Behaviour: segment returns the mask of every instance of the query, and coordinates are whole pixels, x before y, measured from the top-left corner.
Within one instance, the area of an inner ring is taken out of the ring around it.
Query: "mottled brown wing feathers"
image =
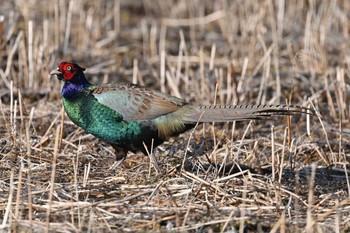
[[[102,85],[95,88],[92,93],[99,102],[118,112],[122,115],[124,120],[151,120],[164,115],[174,112],[186,104],[183,100],[155,91],[150,91],[144,88],[131,84],[117,84],[115,85]]]

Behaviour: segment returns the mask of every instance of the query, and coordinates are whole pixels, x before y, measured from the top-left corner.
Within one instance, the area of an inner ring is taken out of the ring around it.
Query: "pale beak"
[[[53,69],[50,73],[50,75],[58,75],[56,76],[62,75],[62,72],[61,72],[56,69],[54,71]]]

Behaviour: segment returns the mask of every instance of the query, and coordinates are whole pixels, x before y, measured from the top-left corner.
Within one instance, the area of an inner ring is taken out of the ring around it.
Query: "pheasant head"
[[[65,62],[60,63],[60,64],[56,70],[51,71],[50,75],[57,75],[57,76],[59,80],[72,81],[74,82],[74,79],[77,77],[81,76],[81,73],[83,76],[83,71],[85,71],[85,69],[74,63],[66,62]]]
[[[77,92],[80,92],[91,85],[87,80],[83,72],[85,69],[74,63],[68,62],[61,62],[57,69],[50,72],[50,75],[56,75],[59,80],[63,80],[65,83],[62,90],[62,95],[67,98],[74,96]]]

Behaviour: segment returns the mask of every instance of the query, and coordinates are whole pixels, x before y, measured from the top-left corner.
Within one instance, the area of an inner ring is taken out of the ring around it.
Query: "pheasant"
[[[303,113],[309,114],[313,111],[308,108],[295,105],[226,105],[222,106],[216,105],[192,105],[179,98],[129,83],[108,84],[94,85],[88,82],[84,74],[85,69],[74,63],[62,62],[56,70],[51,71],[50,75],[56,75],[58,79],[64,81],[62,92],[62,102],[68,117],[77,125],[96,137],[110,144],[115,150],[116,160],[125,160],[128,151],[136,152],[140,151],[146,154],[152,147],[156,147],[163,143],[169,137],[178,135],[194,127],[197,123],[212,122],[225,122],[258,119],[274,115],[291,115]]]

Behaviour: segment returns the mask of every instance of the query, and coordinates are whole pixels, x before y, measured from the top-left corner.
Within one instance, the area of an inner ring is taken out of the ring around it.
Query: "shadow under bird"
[[[107,84],[96,85],[89,83],[84,74],[85,69],[74,63],[62,62],[56,70],[51,71],[50,75],[56,75],[58,79],[64,81],[62,92],[62,102],[68,117],[77,125],[96,137],[110,144],[115,150],[116,160],[123,160],[126,156],[128,151],[136,152],[140,151],[146,154],[145,145],[148,151],[163,143],[167,138],[180,134],[194,127],[197,123],[212,122],[226,122],[259,119],[275,115],[291,115],[303,113],[307,114],[313,112],[309,108],[293,105],[226,105],[222,106],[216,105],[207,106],[190,104],[179,98],[129,83]]]

